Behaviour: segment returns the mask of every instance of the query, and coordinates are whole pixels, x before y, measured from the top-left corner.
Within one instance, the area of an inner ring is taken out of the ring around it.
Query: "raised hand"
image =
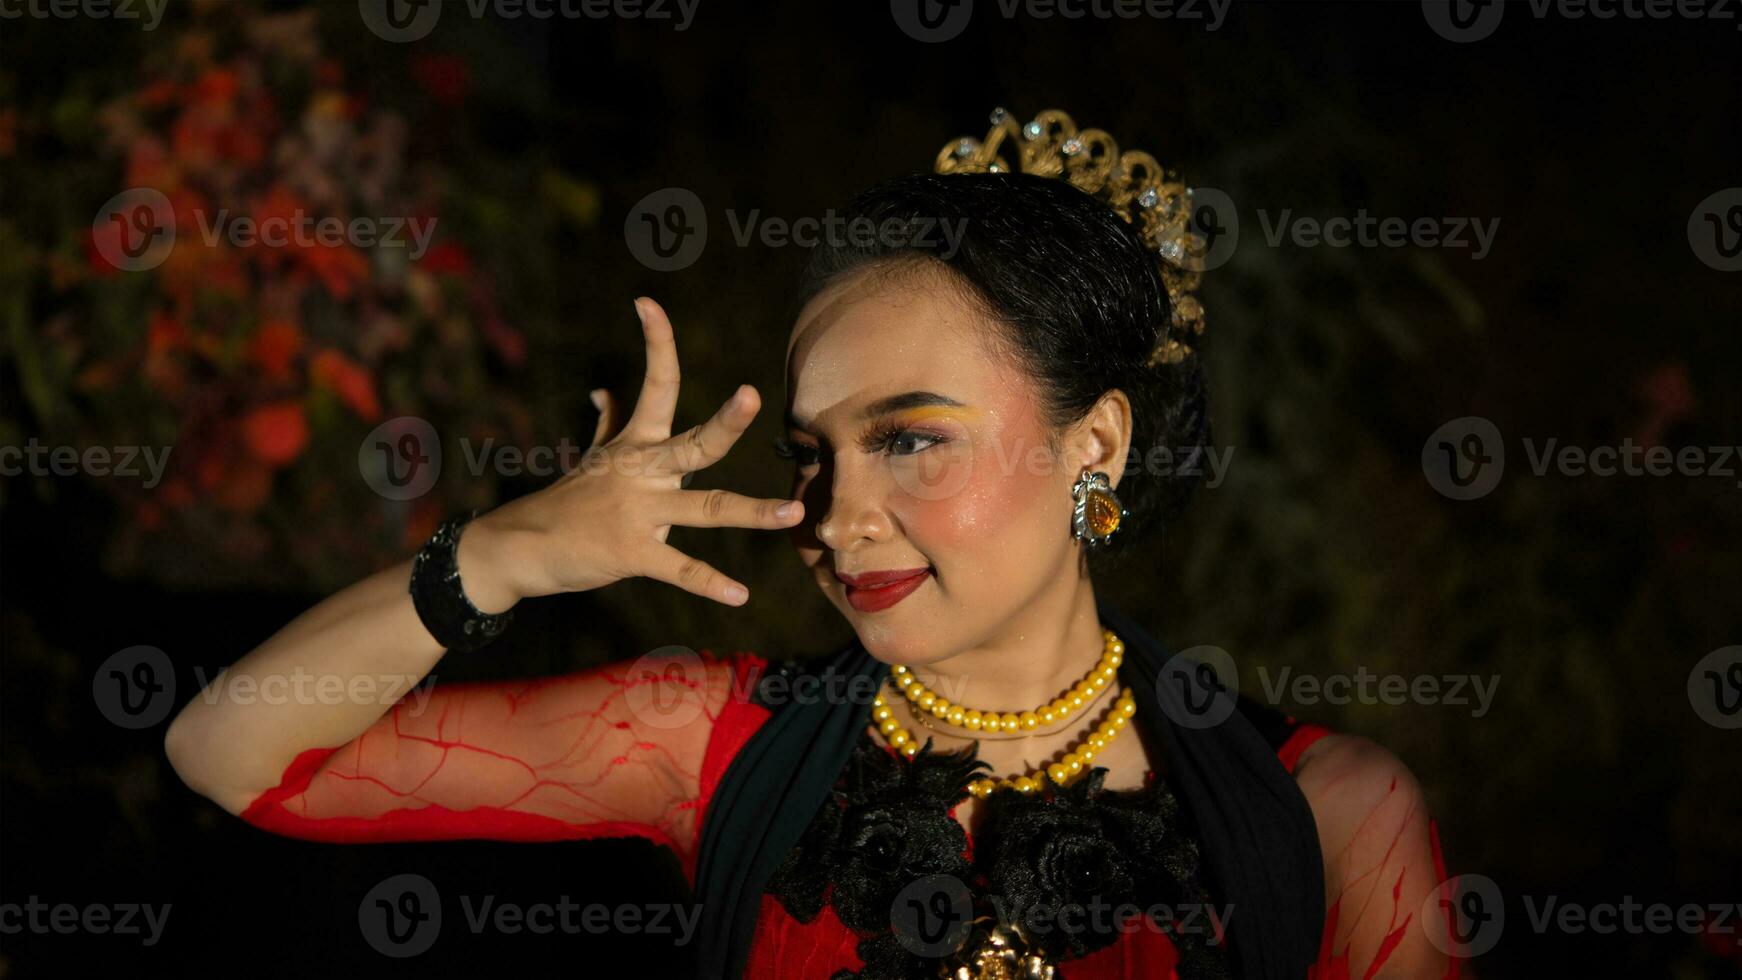
[[[753,386],[743,384],[709,420],[673,436],[671,429],[679,394],[680,371],[673,330],[664,310],[649,297],[635,302],[646,342],[646,374],[634,410],[619,428],[619,412],[608,392],[595,393],[601,416],[592,442],[580,465],[547,487],[476,519],[461,536],[460,568],[467,593],[486,613],[524,597],[594,589],[635,575],[654,578],[732,606],[748,600],[748,589],[717,569],[665,543],[672,525],[777,529],[792,527],[803,517],[802,502],[748,497],[722,489],[685,490],[685,475],[711,465],[725,456],[759,412],[760,398]]]

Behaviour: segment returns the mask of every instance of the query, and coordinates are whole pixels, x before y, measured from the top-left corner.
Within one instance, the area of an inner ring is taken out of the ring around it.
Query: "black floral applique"
[[[1030,796],[1005,792],[988,796],[982,833],[987,843],[977,849],[976,859],[991,894],[1000,896],[1000,916],[1029,925],[1030,939],[1054,962],[1082,956],[1115,943],[1122,932],[1114,910],[1165,910],[1191,920],[1183,936],[1172,919],[1155,924],[1170,933],[1181,959],[1179,975],[1186,978],[1226,977],[1219,949],[1209,944],[1208,898],[1199,881],[1199,854],[1188,813],[1162,779],[1153,779],[1141,790],[1111,791],[1102,788],[1107,769],[1095,766],[1081,779],[1048,795]]]
[[[967,835],[948,810],[968,795],[966,786],[985,767],[971,746],[957,753],[931,753],[929,744],[909,761],[887,751],[867,734],[859,743],[831,801],[825,803],[767,888],[798,921],[810,923],[827,903],[859,937],[860,980],[889,980],[935,973],[939,962],[911,954],[890,930],[890,906],[902,888],[925,875],[949,874],[998,901],[976,911],[1022,921],[1036,944],[1056,963],[1112,944],[1121,934],[1110,910],[1129,905],[1144,909],[1206,902],[1198,877],[1198,852],[1187,814],[1162,779],[1132,792],[1103,790],[1104,769],[1098,767],[1069,787],[1034,796],[1001,791],[986,798],[983,825],[972,864],[964,856]],[[1220,947],[1206,945],[1202,936],[1174,936],[1183,978],[1226,977]],[[1084,907],[1107,910],[1089,923],[1079,923]],[[1068,906],[1076,918],[1059,918]]]
[[[903,886],[921,876],[940,873],[967,879],[973,870],[963,855],[967,845],[965,830],[946,810],[986,765],[969,752],[949,754],[930,752],[930,742],[911,760],[899,760],[866,737],[856,747],[831,802],[825,802],[799,842],[777,870],[767,887],[799,921],[810,922],[829,900],[843,924],[861,933],[889,930],[889,907]]]

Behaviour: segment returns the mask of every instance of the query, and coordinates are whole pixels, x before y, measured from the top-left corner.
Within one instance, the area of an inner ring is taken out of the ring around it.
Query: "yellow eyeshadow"
[[[984,409],[976,407],[927,406],[908,410],[897,416],[902,422],[924,421],[941,418],[956,420],[978,419],[986,413]]]

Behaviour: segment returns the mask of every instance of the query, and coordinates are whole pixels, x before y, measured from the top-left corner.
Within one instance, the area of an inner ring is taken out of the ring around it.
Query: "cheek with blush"
[[[948,571],[947,561],[957,570],[992,575],[1013,561],[1030,562],[1042,556],[1059,527],[1068,527],[1069,495],[1065,492],[1062,512],[1053,496],[1061,492],[1052,473],[1032,472],[1028,465],[1012,465],[1007,453],[1003,459],[989,448],[974,455],[971,466],[956,466],[954,492],[931,499],[911,498],[906,523],[917,545]]]

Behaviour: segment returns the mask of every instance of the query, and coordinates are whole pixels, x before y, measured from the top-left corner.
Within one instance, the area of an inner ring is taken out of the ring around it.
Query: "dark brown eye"
[[[818,450],[814,447],[799,443],[783,437],[777,437],[774,441],[773,450],[778,457],[794,460],[801,467],[815,465],[819,459]]]

